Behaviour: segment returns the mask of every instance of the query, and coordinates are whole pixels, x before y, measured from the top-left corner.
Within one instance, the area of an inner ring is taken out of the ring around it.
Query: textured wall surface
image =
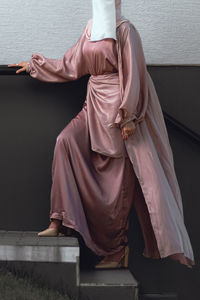
[[[92,0],[46,0],[42,1],[34,0],[0,0],[0,64],[6,64],[18,62],[29,59],[32,53],[37,52],[41,53],[48,57],[55,58],[61,58],[64,53],[74,44],[80,35],[86,23],[92,16]],[[200,0],[122,0],[122,14],[128,18],[136,27],[139,31],[141,36],[147,64],[200,64]]]

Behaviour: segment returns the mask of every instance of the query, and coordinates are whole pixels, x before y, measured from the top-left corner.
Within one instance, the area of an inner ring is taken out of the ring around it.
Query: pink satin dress
[[[143,256],[151,258],[169,257],[189,266],[194,265],[194,258],[191,244],[184,222],[181,196],[174,168],[173,157],[159,101],[151,78],[147,71],[140,37],[135,27],[125,20],[117,26],[118,42],[108,38],[94,43],[89,40],[88,29],[91,23],[89,20],[77,42],[66,52],[61,60],[46,58],[43,54],[33,53],[30,62],[30,75],[38,80],[50,82],[65,82],[77,79],[87,74],[91,75],[88,82],[86,99],[80,112],[67,125],[57,137],[54,153],[52,168],[52,181],[50,219],[61,219],[64,226],[72,228],[81,234],[87,246],[97,255],[104,256],[118,252],[128,243],[127,232],[129,225],[129,215],[132,204],[134,204],[142,230],[145,246]],[[120,124],[125,117],[136,120],[137,129],[133,136],[129,136],[126,142],[122,139]]]
[[[91,75],[88,84],[88,89],[87,98],[82,109],[79,113],[62,131],[57,138],[54,155],[52,171],[53,183],[51,193],[51,205],[50,218],[61,219],[63,225],[74,229],[81,234],[87,246],[97,254],[102,256],[115,253],[119,251],[128,243],[127,234],[129,222],[129,214],[134,198],[134,193],[136,178],[132,165],[128,157],[121,134],[121,130],[117,128],[110,129],[118,134],[117,138],[102,130],[102,120],[106,122],[109,117],[105,114],[110,114],[109,121],[116,111],[112,106],[119,106],[119,83],[117,59],[116,42],[111,39],[102,40],[97,43],[92,43],[85,37],[83,52],[84,58],[86,56],[88,71]],[[104,112],[105,115],[99,118],[99,110]],[[96,101],[93,105],[87,105],[88,101]],[[112,154],[107,153],[108,149],[112,150]],[[121,148],[116,146],[121,143]],[[97,103],[96,96],[99,98]],[[121,157],[112,157],[117,155]],[[93,126],[92,130],[88,130]]]
[[[87,95],[82,109],[75,118],[70,121],[57,137],[54,153],[52,168],[52,179],[51,198],[50,219],[57,219],[62,220],[62,225],[72,228],[81,234],[86,245],[95,253],[100,256],[104,256],[118,252],[128,243],[127,232],[129,225],[129,215],[131,207],[136,196],[136,188],[138,181],[124,144],[120,129],[113,125],[120,103],[120,89],[118,69],[118,57],[116,45],[116,41],[112,39],[106,39],[96,42],[90,42],[87,32],[84,32],[78,42],[65,53],[65,65],[68,69],[62,70],[59,64],[59,72],[55,72],[58,67],[58,60],[50,59],[38,53],[33,54],[30,63],[31,68],[30,75],[42,81],[62,81],[73,80],[87,74],[91,75],[88,82]],[[147,251],[151,256],[156,254],[149,249],[150,244],[147,243]],[[61,75],[62,71],[66,71],[63,79]],[[143,213],[142,219],[146,218]],[[146,234],[145,240],[149,239]],[[152,248],[156,246],[152,243]]]

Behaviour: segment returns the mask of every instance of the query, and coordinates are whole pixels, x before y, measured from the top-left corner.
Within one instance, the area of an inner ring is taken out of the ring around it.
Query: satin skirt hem
[[[52,218],[53,219],[57,219],[62,221],[62,224],[63,226],[71,228],[78,232],[82,237],[84,241],[86,246],[91,250],[94,251],[92,252],[98,256],[102,256],[111,255],[116,253],[122,250],[126,245],[120,245],[119,247],[112,251],[106,252],[106,251],[102,249],[102,250],[93,242],[91,243],[87,238],[84,232],[73,222],[68,220],[67,222],[66,217],[62,216],[64,215],[64,213],[60,213],[54,212],[50,214],[50,222]],[[94,246],[95,245],[97,246]]]
[[[192,267],[195,265],[194,261],[189,258],[183,254],[185,253],[183,252],[178,252],[181,250],[178,250],[166,256],[161,256],[163,257],[159,256],[155,255],[155,256],[145,254],[145,250],[142,254],[145,258],[150,259],[148,258],[153,259],[160,259],[169,258],[175,261],[187,266]]]

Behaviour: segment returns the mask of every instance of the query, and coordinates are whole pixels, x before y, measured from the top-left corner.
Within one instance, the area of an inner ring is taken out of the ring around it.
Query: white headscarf
[[[112,38],[116,40],[117,40],[116,33],[116,13],[115,0],[92,0],[93,10],[93,17],[92,22],[91,35],[90,40],[93,41],[97,41],[106,38]]]

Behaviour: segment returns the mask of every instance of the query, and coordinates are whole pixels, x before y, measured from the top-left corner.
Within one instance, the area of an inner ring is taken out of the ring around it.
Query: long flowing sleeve
[[[65,82],[75,80],[89,73],[88,70],[87,65],[84,58],[83,51],[83,46],[85,38],[85,33],[86,25],[84,30],[76,43],[63,55],[62,59],[58,59],[48,58],[43,55],[39,53],[33,53],[31,58],[28,63],[27,69],[26,70],[32,77],[37,79],[41,81],[50,82]]]
[[[126,121],[133,120],[136,124],[142,121],[144,118],[147,107],[148,101],[147,72],[145,59],[143,51],[141,39],[139,34],[134,25],[130,23],[125,27],[121,44],[121,50],[122,82],[123,91],[121,103],[118,110],[114,123],[121,127]]]

